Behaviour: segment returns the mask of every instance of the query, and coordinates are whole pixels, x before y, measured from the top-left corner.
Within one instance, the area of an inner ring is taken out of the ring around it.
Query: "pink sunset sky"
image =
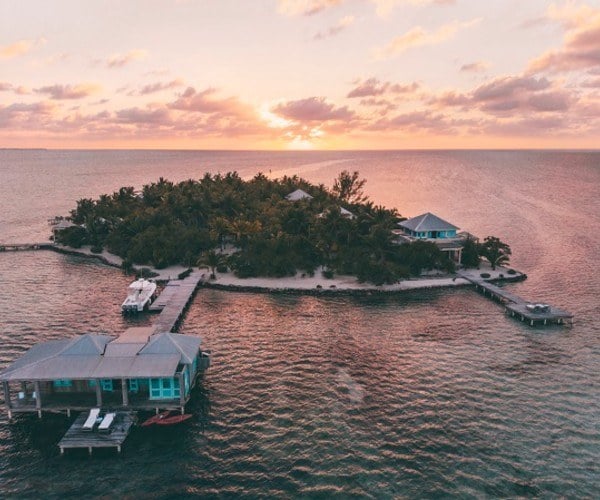
[[[7,0],[0,3],[0,147],[105,148],[266,149],[527,148],[598,148],[600,141],[600,1],[486,0],[61,0]]]

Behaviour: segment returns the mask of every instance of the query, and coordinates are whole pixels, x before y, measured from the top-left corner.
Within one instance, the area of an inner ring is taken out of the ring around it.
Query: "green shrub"
[[[92,253],[98,254],[102,253],[103,249],[104,248],[100,245],[93,245],[90,250],[91,250]]]
[[[187,277],[191,274],[192,270],[193,269],[189,268],[184,271],[178,274],[178,279],[181,280],[185,279]]]
[[[507,272],[507,274],[512,275],[518,274],[517,273],[514,269],[510,269]]]
[[[483,273],[481,273],[480,276],[485,279],[490,278],[490,274],[485,272]]]
[[[150,278],[158,276],[158,273],[155,272],[148,268],[143,267],[145,268],[140,268],[137,274],[140,277],[146,278]]]
[[[328,269],[322,271],[322,276],[326,279],[333,279],[334,276],[334,272],[332,270]]]

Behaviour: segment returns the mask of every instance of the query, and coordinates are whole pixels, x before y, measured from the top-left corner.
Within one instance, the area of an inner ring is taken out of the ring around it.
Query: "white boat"
[[[129,312],[141,312],[152,302],[157,286],[155,282],[141,278],[128,285],[128,295],[122,305],[122,312],[126,313]]]

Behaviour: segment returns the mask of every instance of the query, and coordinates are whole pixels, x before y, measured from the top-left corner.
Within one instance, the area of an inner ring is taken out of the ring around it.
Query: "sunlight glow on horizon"
[[[595,0],[532,0],[515,12],[504,1],[354,0],[274,0],[206,2],[159,0],[150,8],[141,0],[133,0],[109,15],[104,2],[67,0],[61,12],[38,0],[0,6],[0,147],[99,149],[265,149],[269,150],[344,149],[430,149],[597,148],[600,129],[600,4]]]

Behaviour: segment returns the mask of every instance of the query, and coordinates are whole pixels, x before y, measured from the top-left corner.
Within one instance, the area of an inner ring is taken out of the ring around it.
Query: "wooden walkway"
[[[117,412],[111,432],[101,432],[97,430],[89,431],[83,430],[83,425],[88,416],[88,411],[81,413],[73,423],[65,435],[58,444],[61,454],[64,454],[65,449],[86,448],[91,456],[93,448],[116,448],[120,454],[123,442],[125,441],[134,423],[134,414],[129,412]]]
[[[546,325],[550,323],[559,324],[572,324],[574,315],[562,309],[552,306],[545,308],[539,308],[533,307],[539,303],[527,301],[519,296],[508,291],[482,279],[471,277],[458,271],[457,275],[475,285],[476,289],[485,295],[503,304],[508,313],[531,326],[540,325]]]
[[[28,251],[33,250],[46,249],[52,246],[53,244],[49,242],[44,242],[40,243],[8,243],[6,244],[0,243],[0,252],[5,251]]]
[[[190,303],[199,285],[204,279],[205,274],[200,272],[194,272],[182,280],[173,280],[169,281],[158,298],[154,302],[150,307],[150,311],[162,311],[153,326],[154,333],[174,332],[178,329],[180,322]]]

